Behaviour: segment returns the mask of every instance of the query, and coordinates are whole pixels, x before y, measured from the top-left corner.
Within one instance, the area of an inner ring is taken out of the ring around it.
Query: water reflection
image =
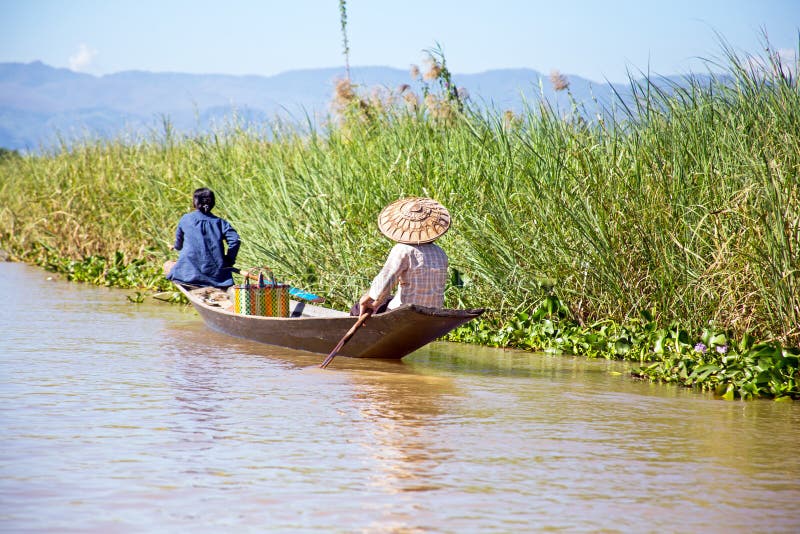
[[[3,530],[18,532],[278,531],[435,532],[597,531],[800,532],[800,457],[793,452],[800,437],[800,403],[724,402],[691,390],[631,380],[629,364],[435,343],[398,363],[338,357],[327,371],[316,368],[324,356],[260,345],[209,331],[193,311],[158,303],[130,304],[124,292],[45,279],[46,273],[24,266],[0,264],[0,290],[13,304],[0,310],[0,434],[0,514]]]
[[[353,400],[363,419],[365,431],[371,438],[367,443],[367,447],[380,469],[372,476],[372,485],[386,490],[399,492],[439,490],[443,486],[437,478],[437,469],[454,455],[446,443],[436,440],[438,427],[443,417],[445,400],[457,392],[451,378],[417,374],[362,371],[348,375],[354,385]]]
[[[229,389],[224,385],[228,358],[249,358],[275,369],[301,371],[313,376],[344,380],[348,387],[347,411],[339,411],[340,415],[353,423],[359,431],[357,444],[379,469],[371,472],[369,484],[374,488],[393,493],[435,490],[442,486],[435,481],[436,469],[453,455],[450,448],[431,439],[437,434],[437,426],[446,410],[446,400],[459,394],[451,377],[430,375],[398,361],[360,360],[340,357],[329,370],[317,370],[317,366],[325,356],[255,343],[210,331],[195,322],[165,327],[161,350],[170,363],[170,374],[166,377],[179,410],[192,417],[179,419],[185,424],[191,421],[191,427],[172,427],[191,441],[221,439],[230,428],[222,411],[231,402]]]
[[[174,356],[165,379],[174,396],[176,412],[184,417],[174,419],[180,424],[171,426],[170,429],[184,435],[186,440],[212,440],[223,436],[225,419],[224,408],[226,400],[224,392],[219,383],[223,379],[218,359],[209,354],[194,353]]]

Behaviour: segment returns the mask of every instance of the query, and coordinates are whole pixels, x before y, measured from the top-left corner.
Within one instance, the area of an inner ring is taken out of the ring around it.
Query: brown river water
[[[315,368],[323,356],[260,345],[209,331],[192,309],[154,301],[134,305],[125,298],[130,292],[65,282],[39,269],[16,263],[0,263],[0,434],[0,532],[540,532],[800,532],[800,402],[724,401],[686,389],[632,380],[629,364],[483,348],[437,342],[395,363],[337,357],[327,370]]]

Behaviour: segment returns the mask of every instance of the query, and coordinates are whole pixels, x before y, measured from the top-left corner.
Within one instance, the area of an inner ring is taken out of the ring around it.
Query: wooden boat
[[[290,317],[267,317],[238,314],[210,304],[184,286],[176,284],[202,317],[207,326],[222,333],[263,343],[327,355],[337,344],[342,337],[355,323],[357,319],[348,313],[294,300],[290,301]],[[482,314],[484,309],[461,310],[429,308],[415,305],[403,305],[393,310],[373,316],[358,330],[338,354],[342,356],[361,358],[399,359],[433,341]]]

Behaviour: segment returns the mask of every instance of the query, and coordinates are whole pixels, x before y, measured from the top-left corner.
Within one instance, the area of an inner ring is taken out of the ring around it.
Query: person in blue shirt
[[[238,234],[229,222],[211,213],[215,203],[215,194],[209,188],[201,188],[194,191],[193,204],[196,210],[181,217],[176,231],[174,249],[180,252],[178,262],[166,262],[165,267],[166,277],[173,281],[196,286],[210,286],[225,289],[233,285],[232,271],[240,245],[240,239]]]

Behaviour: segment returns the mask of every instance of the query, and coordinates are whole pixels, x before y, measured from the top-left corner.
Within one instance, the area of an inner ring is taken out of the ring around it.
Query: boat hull
[[[225,334],[272,345],[323,354],[328,354],[358,319],[346,313],[301,302],[291,301],[291,317],[267,317],[236,314],[208,304],[179,285],[179,289],[187,296],[208,327]],[[484,310],[454,310],[429,308],[413,305],[404,305],[394,310],[372,316],[352,337],[338,354],[346,357],[365,358],[398,359],[443,336],[455,328],[481,315]]]

